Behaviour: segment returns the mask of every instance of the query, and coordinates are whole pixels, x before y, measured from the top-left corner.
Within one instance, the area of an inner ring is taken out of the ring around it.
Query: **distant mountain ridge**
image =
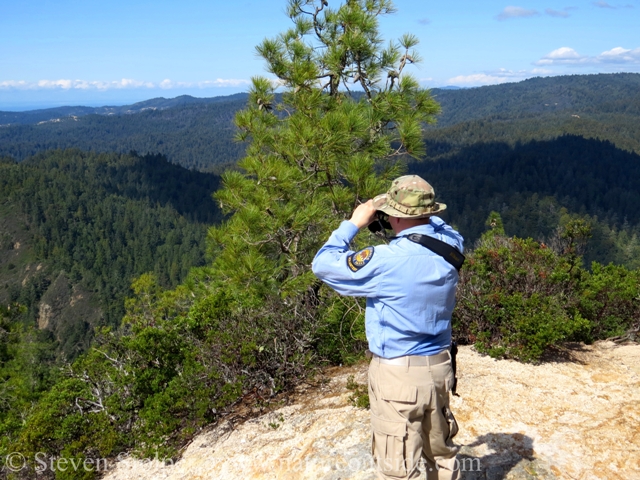
[[[442,112],[438,119],[438,126],[448,126],[456,123],[499,114],[517,114],[554,112],[572,108],[583,111],[618,111],[640,115],[640,73],[618,73],[614,74],[578,75],[550,77],[536,77],[519,82],[469,88],[453,86],[431,89],[432,94],[442,106]],[[0,125],[25,125],[67,117],[78,117],[92,114],[103,115],[121,115],[138,113],[148,110],[162,110],[193,105],[247,101],[248,93],[238,93],[229,96],[207,97],[196,97],[184,95],[173,98],[158,97],[128,105],[95,107],[69,106],[20,112],[10,112],[0,111]],[[631,99],[628,105],[620,104]]]
[[[233,94],[234,95],[203,98],[194,97],[189,95],[184,95],[173,98],[158,97],[128,105],[118,106],[89,107],[83,106],[67,106],[44,109],[40,109],[21,112],[0,111],[0,125],[4,126],[11,125],[30,125],[71,117],[79,117],[93,114],[100,115],[120,115],[140,113],[146,110],[162,110],[196,104],[207,104],[242,100],[246,100],[247,94],[243,93]]]
[[[536,77],[519,82],[457,90],[432,89],[432,94],[441,105],[443,111],[438,120],[438,126],[443,127],[482,118],[508,117],[515,118],[568,111],[572,114],[589,113],[615,113],[640,115],[640,73],[618,73],[616,74],[577,75],[550,77]]]
[[[611,141],[619,148],[640,153],[640,73],[619,73],[535,78],[516,83],[464,89],[432,89],[432,94],[443,108],[436,124],[428,126],[425,137],[429,159],[438,158],[448,149],[459,148],[478,142],[504,141],[510,143],[534,140],[548,140],[566,134]],[[20,161],[40,152],[51,149],[78,148],[89,151],[127,153],[131,151],[164,155],[173,163],[200,170],[217,170],[221,166],[235,163],[243,156],[245,145],[234,141],[236,130],[233,120],[236,112],[246,106],[248,95],[242,93],[224,97],[202,98],[182,96],[171,99],[157,98],[121,107],[65,107],[27,112],[0,112],[0,156],[8,156]]]

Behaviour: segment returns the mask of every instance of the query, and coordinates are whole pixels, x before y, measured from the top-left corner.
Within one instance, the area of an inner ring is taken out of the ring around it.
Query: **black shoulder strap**
[[[406,238],[427,248],[442,257],[459,271],[461,268],[465,260],[465,256],[454,247],[442,241],[430,236],[416,233],[415,233],[404,236],[396,237],[397,238]]]

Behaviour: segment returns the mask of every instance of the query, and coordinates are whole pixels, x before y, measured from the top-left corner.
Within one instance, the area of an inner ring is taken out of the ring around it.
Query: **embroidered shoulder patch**
[[[373,255],[374,251],[374,247],[367,247],[347,257],[347,264],[349,268],[352,272],[356,272],[367,264],[371,259]]]

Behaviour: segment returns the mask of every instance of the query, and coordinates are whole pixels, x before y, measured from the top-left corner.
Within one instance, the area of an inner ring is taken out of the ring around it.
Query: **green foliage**
[[[365,307],[363,299],[355,299],[337,296],[327,289],[323,289],[321,293],[320,304],[324,306],[322,313],[322,321],[316,332],[316,340],[314,347],[320,357],[329,361],[333,364],[343,364],[348,365],[354,363],[362,358],[362,353],[367,347],[364,316]]]
[[[487,236],[499,236],[505,234],[503,222],[501,217],[498,212],[492,211],[486,221],[485,225],[490,228]]]
[[[534,140],[549,141],[567,135],[612,142],[617,148],[640,154],[640,124],[637,119],[640,114],[640,98],[637,93],[640,82],[640,74],[576,75],[548,78],[533,78],[517,83],[458,90],[433,90],[444,112],[438,119],[438,126],[427,129],[426,138],[431,156],[436,157],[461,150],[474,144],[483,143],[505,143],[512,147]]]
[[[640,329],[640,269],[629,270],[621,266],[610,264],[606,266],[593,262],[591,273],[584,282],[581,294],[579,308],[583,316],[589,320],[591,324],[589,333],[585,340],[590,341],[597,339],[613,337],[625,337],[631,340],[637,340]]]
[[[268,424],[269,427],[275,430],[276,429],[278,429],[284,422],[284,416],[281,412],[277,418],[277,421],[273,421],[269,423]]]
[[[52,368],[55,358],[53,345],[45,332],[40,332],[32,328],[26,328],[16,320],[24,313],[25,308],[15,303],[7,307],[0,306],[0,458],[13,450],[9,449],[10,442],[16,438],[23,426],[25,417],[33,410],[33,404],[56,382],[56,373]]]
[[[507,126],[507,118],[511,121],[536,117],[540,119],[540,124],[547,122],[562,114],[565,120],[576,123],[597,114],[623,113],[630,115],[640,115],[640,99],[637,94],[640,83],[640,75],[632,73],[619,74],[569,75],[550,78],[536,77],[519,82],[468,89],[452,90],[434,90],[443,108],[443,114],[439,119],[439,125],[448,126],[484,119],[502,120],[502,126]],[[579,115],[579,119],[570,115]]]
[[[36,125],[13,125],[0,129],[0,154],[10,155],[19,162],[46,150],[76,148],[91,152],[127,154],[131,151],[161,155],[188,169],[209,170],[216,165],[235,162],[242,156],[244,149],[242,145],[233,142],[235,131],[232,124],[233,116],[246,102],[246,94],[212,99],[199,99],[198,103],[187,105],[168,105],[131,114],[125,110],[117,113],[106,111],[99,115],[80,116],[81,112],[61,111],[58,117],[45,117],[39,121],[35,115],[29,115],[36,121],[44,122]],[[9,119],[0,123],[16,123]],[[59,121],[46,121],[55,118]],[[215,100],[207,104],[207,100]]]
[[[127,317],[127,325],[135,334],[112,331],[106,328],[99,331],[93,348],[65,371],[65,379],[57,383],[39,402],[37,410],[30,415],[12,448],[28,453],[45,452],[53,457],[98,459],[114,455],[128,448],[138,447],[141,452],[150,453],[146,443],[152,439],[160,446],[176,429],[189,427],[189,422],[181,414],[184,402],[174,404],[171,400],[175,397],[173,384],[182,372],[185,364],[187,344],[176,327],[176,319],[187,311],[182,290],[162,292],[153,279],[147,274],[133,286],[140,295],[138,303],[130,303],[130,313]],[[193,385],[198,376],[185,369]],[[199,390],[185,390],[181,395],[186,398]],[[162,453],[174,452],[169,445]]]
[[[491,230],[486,233],[468,258],[460,278],[457,307],[454,313],[454,330],[461,343],[473,343],[478,350],[496,357],[509,357],[524,361],[537,361],[548,348],[568,340],[591,341],[628,334],[628,338],[635,338],[640,321],[640,270],[629,270],[621,266],[610,265],[605,267],[594,262],[590,273],[582,267],[579,253],[580,245],[590,233],[590,226],[582,219],[568,220],[549,247],[529,239],[510,238]],[[500,224],[500,216],[493,212],[488,223]]]
[[[586,322],[570,304],[577,302],[572,297],[572,286],[580,279],[572,278],[571,266],[552,251],[532,241],[495,235],[485,236],[467,262],[461,276],[458,305],[454,314],[454,328],[460,336],[467,335],[466,340],[475,343],[477,350],[496,356],[506,356],[526,361],[537,360],[549,345],[558,344],[586,326]]]
[[[113,452],[115,446],[123,441],[114,430],[106,411],[91,411],[99,406],[90,404],[86,399],[91,397],[91,386],[78,379],[67,379],[58,383],[42,399],[37,410],[30,417],[18,440],[12,447],[32,462],[39,452],[55,452],[55,456],[67,458],[85,458],[81,453],[83,444],[87,443],[91,446],[90,457],[101,458]],[[74,472],[76,473],[88,473],[88,479],[93,477],[92,472]],[[56,478],[65,478],[57,475]],[[87,409],[85,413],[83,406]]]
[[[547,242],[546,219],[524,225],[524,219],[536,212],[522,211],[521,205],[537,194],[540,198],[555,196],[560,205],[572,212],[598,217],[598,226],[584,256],[586,262],[622,263],[631,268],[638,266],[638,232],[640,221],[634,167],[639,161],[628,152],[640,153],[640,101],[637,94],[640,74],[578,75],[530,79],[522,82],[470,89],[431,91],[443,107],[436,126],[427,127],[425,138],[430,161],[409,169],[429,179],[448,202],[450,218],[471,243],[479,238],[490,210],[499,211],[512,234]],[[92,115],[80,116],[93,109],[65,109],[56,114],[62,121],[33,126],[11,126],[0,129],[0,146],[19,160],[44,149],[76,146],[92,151],[157,152],[184,166],[220,171],[221,165],[234,165],[243,155],[245,143],[232,143],[233,136],[239,132],[229,122],[245,102],[246,94],[212,99],[156,99],[138,107],[107,111],[108,116]],[[33,123],[51,119],[38,116],[48,112],[10,114],[29,117]],[[2,123],[23,122],[18,118],[7,118]],[[272,104],[281,103],[281,94],[276,93]],[[510,217],[506,209],[521,210]],[[182,267],[176,263],[170,267],[175,271]],[[365,96],[359,90],[353,98]],[[124,115],[128,109],[139,113]],[[139,112],[139,108],[158,108]]]
[[[183,289],[164,292],[160,286],[176,285],[191,267],[204,262],[203,246],[205,230],[202,222],[216,221],[217,209],[209,194],[216,188],[216,177],[171,166],[162,157],[127,155],[100,155],[57,150],[19,164],[8,162],[0,165],[1,223],[5,258],[16,259],[10,286],[3,293],[13,302],[0,324],[0,452],[42,452],[71,461],[102,458],[135,446],[144,452],[146,443],[162,444],[167,436],[179,443],[173,430],[188,429],[213,419],[213,414],[202,415],[203,407],[214,395],[199,382],[199,371],[188,363],[186,345],[169,321],[184,312]],[[155,271],[160,280],[145,274],[134,284],[134,291],[141,296],[138,303],[129,302],[127,323],[123,330],[99,329],[94,348],[61,372],[59,359],[72,360],[88,347],[95,326],[120,323],[131,278],[146,271]],[[47,329],[39,331],[32,327],[44,302],[55,312]],[[185,392],[202,392],[190,402],[177,402],[175,418],[164,415],[166,403],[185,396]],[[187,384],[180,386],[181,368],[189,374]],[[184,410],[198,412],[198,420],[183,414]],[[20,251],[9,250],[19,238]],[[153,321],[146,325],[142,320],[150,315]],[[77,479],[78,470],[65,474]],[[220,380],[214,388],[227,389]],[[62,470],[56,478],[67,478]],[[90,478],[96,473],[83,471]]]
[[[573,75],[529,79],[521,82],[467,89],[451,90],[434,89],[432,93],[442,107],[437,126],[427,130],[430,151],[434,155],[446,148],[461,148],[477,142],[500,141],[513,145],[531,140],[553,140],[564,133],[613,142],[619,148],[640,153],[640,100],[637,94],[640,84],[640,75],[632,73]],[[0,112],[0,155],[9,155],[20,161],[45,150],[74,147],[97,152],[113,152],[126,153],[131,150],[163,154],[173,162],[189,168],[208,170],[224,164],[234,164],[243,156],[244,146],[231,141],[237,131],[229,124],[234,115],[246,102],[246,93],[226,97],[204,98],[183,102],[184,96],[173,99],[156,99],[133,106],[97,109],[82,107],[69,107],[30,112]],[[383,49],[383,55],[391,56],[387,49]],[[306,22],[301,21],[302,32]]]
[[[357,300],[340,298],[320,284],[309,268],[314,255],[339,221],[347,217],[359,200],[369,198],[385,189],[389,180],[401,171],[397,158],[422,152],[421,127],[438,111],[437,105],[404,70],[416,57],[413,37],[405,35],[398,45],[383,47],[377,32],[378,16],[391,11],[391,2],[385,1],[350,1],[334,11],[320,2],[290,2],[290,15],[295,27],[273,40],[266,40],[258,49],[286,89],[278,98],[269,80],[254,78],[247,109],[236,116],[240,140],[250,140],[240,171],[232,170],[223,176],[224,188],[215,194],[228,218],[222,225],[209,228],[208,241],[213,266],[194,269],[185,285],[166,291],[155,276],[145,273],[131,285],[136,296],[127,301],[123,330],[99,332],[94,348],[72,365],[67,383],[60,383],[43,401],[41,414],[29,418],[19,442],[28,452],[43,449],[55,456],[63,451],[72,458],[91,457],[99,444],[103,455],[129,447],[146,456],[158,452],[168,456],[192,434],[224,413],[243,396],[252,395],[261,403],[304,378],[321,361],[352,361],[364,342],[363,312]],[[365,93],[351,97],[347,88],[356,82]],[[106,432],[109,442],[97,443],[97,425]],[[314,12],[308,20],[304,9]]]

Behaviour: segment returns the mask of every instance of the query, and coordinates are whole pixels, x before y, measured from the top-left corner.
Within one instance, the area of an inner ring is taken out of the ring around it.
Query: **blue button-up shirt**
[[[349,250],[349,244],[359,231],[355,224],[344,221],[315,256],[312,266],[314,274],[339,293],[347,296],[367,296],[365,320],[366,331],[370,351],[384,358],[393,358],[406,355],[430,355],[438,353],[448,347],[451,341],[451,317],[455,302],[455,293],[458,281],[458,274],[455,268],[434,252],[405,238],[393,239],[390,244],[370,247],[361,255],[354,257],[355,252]],[[463,252],[463,237],[440,218],[433,216],[427,225],[416,226],[402,231],[401,236],[416,233],[425,234],[443,241]]]

